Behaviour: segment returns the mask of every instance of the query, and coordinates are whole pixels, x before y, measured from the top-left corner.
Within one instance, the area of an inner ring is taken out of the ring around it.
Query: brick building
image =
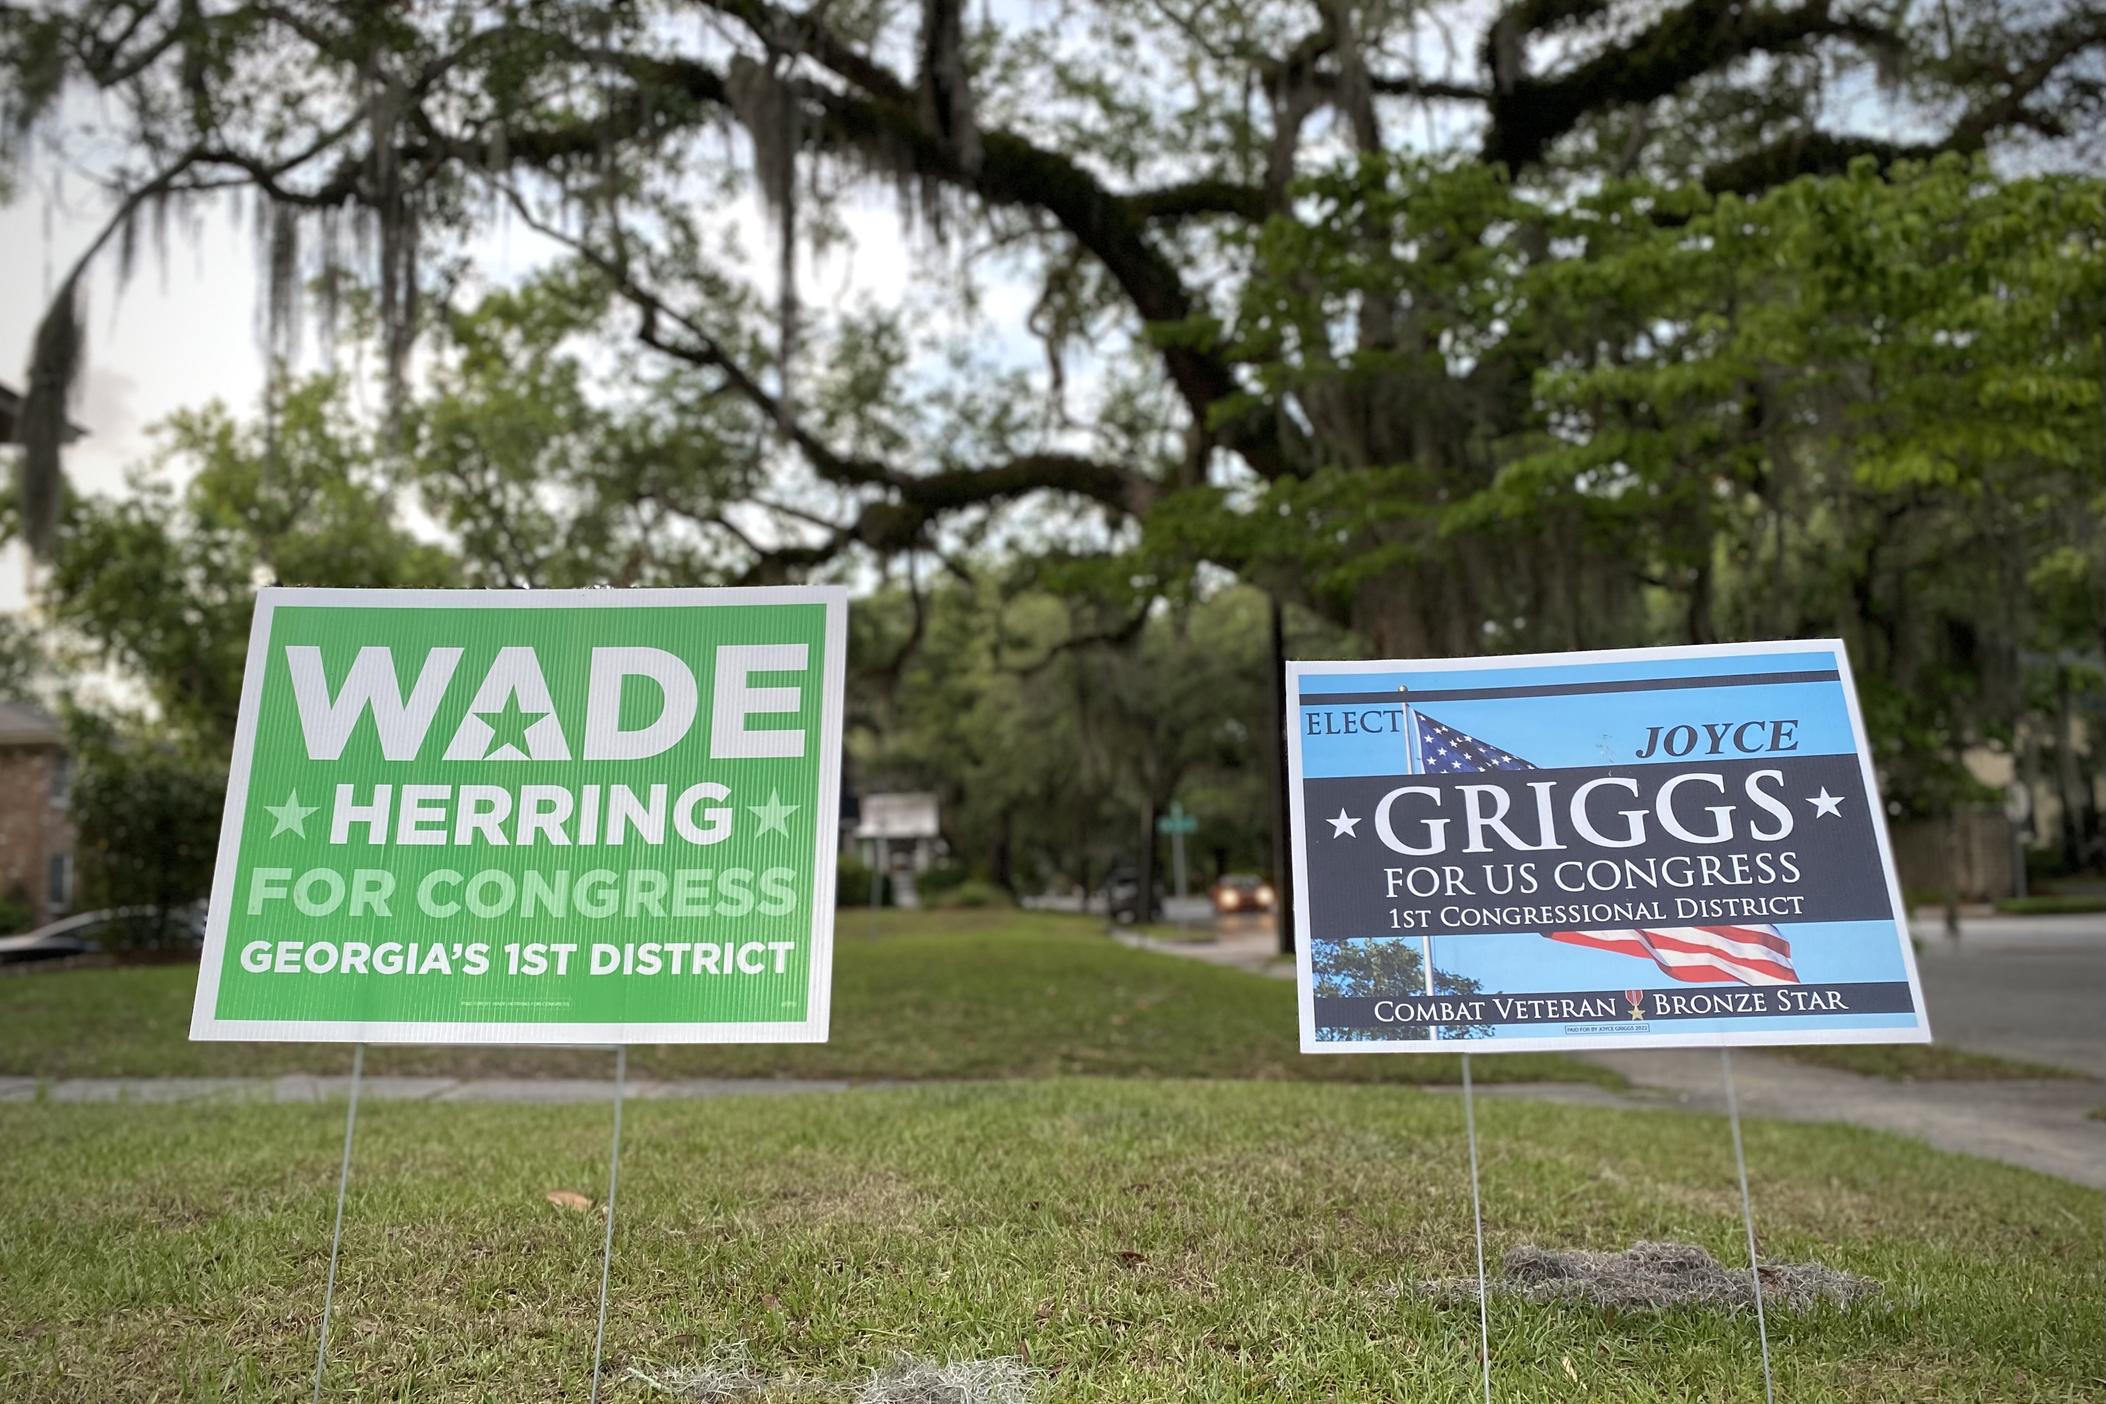
[[[0,702],[0,900],[27,904],[32,929],[66,914],[73,907],[75,832],[68,803],[73,768],[57,719],[33,707]]]

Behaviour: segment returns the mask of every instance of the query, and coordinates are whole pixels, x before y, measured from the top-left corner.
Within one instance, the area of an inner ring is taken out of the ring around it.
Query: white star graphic
[[[265,812],[271,815],[275,822],[271,838],[289,831],[304,839],[304,820],[315,812],[318,807],[301,805],[295,789],[283,804],[276,806],[263,806]]]
[[[1343,806],[1338,815],[1327,820],[1333,828],[1332,837],[1357,837],[1356,827],[1360,819],[1348,815]]]
[[[1839,806],[1842,801],[1841,797],[1832,796],[1824,786],[1816,796],[1809,797],[1808,801],[1814,808],[1816,817],[1839,817]]]
[[[800,806],[782,803],[778,791],[771,789],[768,804],[759,806],[747,806],[760,822],[755,837],[774,832],[780,832],[788,836],[787,820]]]

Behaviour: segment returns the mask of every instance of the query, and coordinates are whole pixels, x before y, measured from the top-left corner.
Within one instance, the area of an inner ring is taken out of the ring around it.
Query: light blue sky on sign
[[[1636,759],[1651,726],[1788,719],[1797,721],[1795,755],[1851,754],[1855,749],[1842,683],[1838,681],[1427,702],[1426,715],[1540,767],[1619,766],[1692,759],[1659,754],[1643,761]],[[1320,693],[1393,693],[1401,685],[1416,691],[1582,683],[1655,677],[1669,678],[1835,669],[1835,657],[1824,651],[1507,668],[1427,669],[1305,676],[1299,681],[1303,696]],[[1402,723],[1382,717],[1374,734],[1310,735],[1308,717],[1319,708],[1298,707],[1304,778],[1406,773]],[[1360,726],[1360,714],[1385,710],[1384,704],[1350,704]]]
[[[1433,719],[1542,767],[1624,767],[1692,757],[1635,757],[1653,726],[1789,719],[1797,722],[1795,755],[1852,754],[1856,748],[1842,682],[1833,681],[1427,702],[1422,709]],[[1481,668],[1382,670],[1301,677],[1302,695],[1491,688],[1645,679],[1835,670],[1838,660],[1823,648],[1787,652]],[[1480,981],[1488,992],[1681,987],[1646,959],[1557,943],[1541,935],[1443,936],[1434,934],[1436,968]],[[1907,979],[1893,922],[1783,923],[1802,983],[1846,983]],[[1408,767],[1401,723],[1377,716],[1373,733],[1310,736],[1305,719],[1298,727],[1304,778],[1404,774]],[[1912,1014],[1704,1020],[1705,1031],[1912,1028]],[[1495,1037],[1540,1037],[1544,1027],[1506,1026]],[[1362,717],[1383,704],[1344,704]],[[1322,709],[1302,707],[1300,718]]]

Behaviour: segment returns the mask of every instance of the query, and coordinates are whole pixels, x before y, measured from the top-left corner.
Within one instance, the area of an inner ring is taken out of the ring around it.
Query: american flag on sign
[[[1721,982],[1766,985],[1798,983],[1789,943],[1773,924],[1739,924],[1588,931],[1546,931],[1552,940],[1651,960],[1663,973],[1679,981],[1694,983]],[[1496,770],[1534,770],[1537,766],[1412,709],[1421,769],[1426,774],[1475,773]]]

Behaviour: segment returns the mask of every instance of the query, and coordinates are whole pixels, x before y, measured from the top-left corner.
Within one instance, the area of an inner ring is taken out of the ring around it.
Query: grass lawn
[[[742,1341],[762,1374],[851,1382],[899,1358],[1028,1357],[1049,1401],[1475,1401],[1476,1306],[1429,1302],[1411,1284],[1472,1269],[1460,1109],[1454,1099],[1405,1088],[1070,1079],[629,1107],[607,1347],[615,1370],[665,1371]],[[341,1105],[112,1105],[0,1104],[0,1397],[20,1401],[304,1399],[311,1372],[342,1124]],[[2097,1195],[2044,1177],[1845,1128],[1752,1124],[1746,1142],[1766,1256],[1819,1260],[1884,1282],[1873,1304],[1771,1319],[1779,1398],[1792,1401],[2097,1400],[2101,1385],[2101,1222]],[[608,1117],[598,1108],[390,1104],[362,1109],[332,1341],[329,1399],[578,1401],[587,1390],[603,1221],[548,1205],[548,1189],[602,1190]],[[1715,1118],[1491,1101],[1480,1107],[1490,1256],[1521,1242],[1618,1249],[1645,1237],[1695,1240],[1730,1264],[1743,1260],[1737,1194],[1724,1123]],[[1493,1299],[1491,1329],[1500,1401],[1743,1401],[1762,1397],[1753,1319],[1710,1309],[1620,1314]],[[607,1398],[636,1404],[659,1395],[624,1377]]]
[[[826,1045],[638,1047],[630,1053],[631,1074],[644,1078],[716,1076],[927,1080],[1033,1077],[1069,1074],[1361,1081],[1456,1082],[1460,1063],[1454,1057],[1306,1057],[1298,1053],[1293,985],[1166,955],[1134,951],[1105,938],[1100,923],[1073,917],[1000,911],[882,913],[842,912],[837,933],[832,1037]],[[0,979],[0,1074],[56,1077],[234,1075],[348,1071],[351,1051],[338,1044],[192,1044],[186,1040],[197,968],[184,965],[51,972]],[[599,1049],[376,1047],[368,1053],[369,1072],[453,1075],[605,1076],[611,1056]],[[1553,1055],[1504,1054],[1478,1059],[1474,1075],[1485,1081],[1580,1080],[1620,1086],[1613,1073]]]
[[[2081,1078],[2083,1074],[2058,1066],[1934,1045],[1876,1045],[1784,1046],[1765,1050],[1797,1061],[1895,1081],[1977,1081]]]

